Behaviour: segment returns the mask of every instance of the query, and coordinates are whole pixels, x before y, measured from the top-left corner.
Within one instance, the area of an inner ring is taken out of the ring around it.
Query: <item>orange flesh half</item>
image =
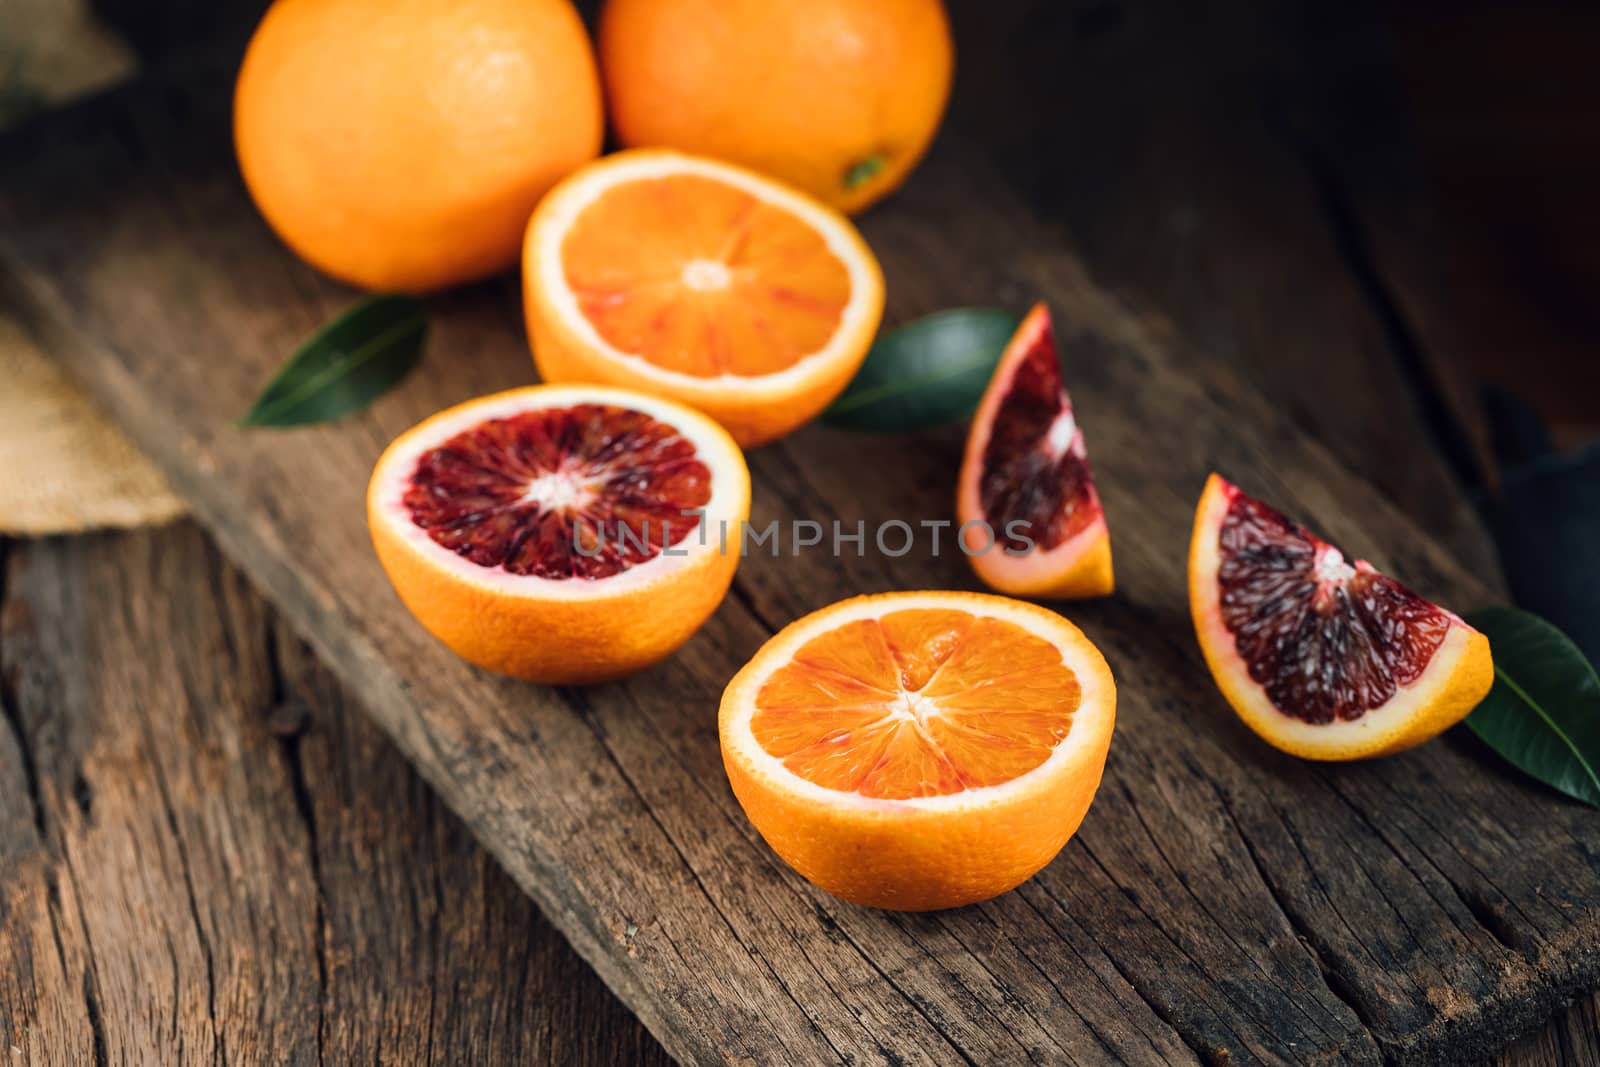
[[[954,610],[909,609],[844,624],[811,640],[766,680],[757,696],[750,727],[757,742],[796,775],[823,787],[880,799],[931,797],[1002,784],[1039,767],[1068,733],[1082,694],[1076,677],[1054,645],[1013,623]]]
[[[564,238],[561,253],[564,275],[583,315],[612,348],[640,357],[661,368],[699,377],[767,375],[779,371],[824,348],[837,332],[851,293],[850,274],[819,233],[798,217],[731,184],[694,174],[633,180],[610,187],[579,213]]]

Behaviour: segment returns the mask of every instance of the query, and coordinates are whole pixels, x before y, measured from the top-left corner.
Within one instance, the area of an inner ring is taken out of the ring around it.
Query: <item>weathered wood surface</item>
[[[0,1042],[17,1063],[84,1064],[147,1057],[160,1062],[361,1062],[378,1055],[399,1063],[655,1063],[665,1057],[629,1016],[352,706],[329,676],[190,525],[156,532],[14,546],[0,565],[0,690],[6,729],[0,737],[0,786],[9,798],[0,827]],[[1594,1065],[1597,1001],[1590,997],[1496,1059],[1501,1067]],[[230,950],[225,982],[252,993],[248,1013],[236,999],[213,1008],[208,936],[224,937]],[[185,908],[155,927],[122,919],[122,912],[192,897],[208,917],[203,929]],[[185,857],[216,854],[219,835],[237,855],[282,857],[284,862],[187,863]],[[254,912],[267,899],[278,922],[265,938]],[[164,645],[175,653],[148,665],[147,649]]]
[[[248,208],[227,155],[225,93],[155,83],[4,143],[16,165],[0,182],[0,245],[17,297],[75,370],[167,470],[229,553],[269,592],[432,783],[620,995],[680,1059],[818,1059],[1312,1062],[1388,1058],[1452,1062],[1488,1052],[1600,978],[1594,814],[1514,780],[1461,736],[1374,766],[1313,768],[1267,751],[1234,721],[1204,676],[1185,618],[1181,556],[1202,474],[1213,464],[1289,505],[1353,547],[1459,607],[1486,597],[1483,585],[1235,378],[1090,284],[1053,226],[1042,226],[952,140],[866,229],[890,276],[892,320],[956,302],[1052,300],[1065,329],[1068,365],[1116,529],[1121,595],[1070,613],[1103,645],[1122,683],[1121,723],[1103,791],[1083,829],[1059,860],[1018,893],[954,914],[904,918],[841,906],[782,869],[745,824],[722,780],[713,715],[722,682],[776,624],[848,592],[971,583],[960,559],[749,559],[724,610],[676,659],[634,681],[593,690],[553,692],[485,677],[442,654],[399,608],[367,549],[360,500],[371,461],[391,435],[442,404],[531,377],[511,286],[490,285],[436,301],[437,327],[423,371],[367,414],[339,426],[288,434],[238,433],[227,426],[284,351],[349,297],[288,258]],[[813,429],[753,456],[757,519],[944,517],[960,434],[870,442]]]
[[[327,672],[192,525],[151,532],[14,545],[0,567],[0,895],[0,1060],[8,1064],[308,1063],[665,1063],[664,1054],[342,693]]]

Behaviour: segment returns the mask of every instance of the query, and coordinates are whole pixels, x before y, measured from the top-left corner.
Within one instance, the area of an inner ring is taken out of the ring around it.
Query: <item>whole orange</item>
[[[234,140],[245,182],[267,221],[298,255],[335,278],[375,290],[426,291],[490,275],[516,262],[526,221],[541,195],[564,175],[599,154],[604,119],[598,76],[587,32],[569,0],[276,0],[253,35],[238,78],[234,104]]]
[[[670,147],[740,163],[788,181],[841,210],[857,213],[898,187],[922,157],[937,130],[949,94],[954,48],[941,0],[609,0],[602,12],[599,35],[602,70],[613,127],[624,145]]]

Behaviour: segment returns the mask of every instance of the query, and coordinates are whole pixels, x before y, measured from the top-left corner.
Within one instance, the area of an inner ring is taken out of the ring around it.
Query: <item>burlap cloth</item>
[[[19,326],[9,310],[0,305],[0,534],[41,535],[166,522],[183,512],[183,506],[154,466],[96,409]],[[114,83],[133,71],[134,58],[124,45],[91,20],[79,0],[0,0],[0,130],[33,112]]]

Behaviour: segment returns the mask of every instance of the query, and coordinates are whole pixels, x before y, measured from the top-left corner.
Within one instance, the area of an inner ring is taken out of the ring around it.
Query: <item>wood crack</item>
[[[995,1012],[984,1000],[973,992],[953,969],[946,968],[946,977],[957,984],[970,1000],[989,1018],[997,1024],[1001,1032],[1014,1043],[1028,1059],[1037,1061],[1032,1051],[1023,1043],[1021,1039]],[[937,967],[940,960],[923,942],[911,927],[911,921],[903,913],[896,913],[892,919],[895,923],[923,956]],[[952,939],[994,980],[1003,1000],[1005,996],[1004,987],[983,962],[952,934]],[[929,1020],[942,1034],[946,1031],[929,1016]],[[915,1003],[915,995],[908,995]]]
[[[1115,999],[1120,999],[1123,992],[1107,981],[1098,968],[1094,967],[1070,939],[1063,938],[1061,942],[1083,964],[1085,971],[1092,975],[1104,990]],[[1153,1005],[1128,981],[1128,986],[1151,1010],[1158,1020],[1164,1023],[1176,1038],[1198,1056],[1200,1052],[1187,1042],[1182,1035],[1170,1021],[1162,1017]],[[1035,914],[1047,929],[1057,930],[1056,925],[1049,920],[1034,902],[1024,891],[1025,886],[1017,889],[1017,898]],[[1071,1007],[1072,1000],[1067,991],[1049,974],[1024,953],[1023,954],[1047,982],[1062,998],[1064,1003]],[[1110,1053],[1110,1048],[1105,1038],[1091,1020],[1080,1012],[1074,1011],[1086,1026]],[[1141,1025],[1138,1030],[1155,1054],[1162,1057],[1164,1062],[1172,1062],[1169,1058],[1163,1055],[1154,1040]],[[1022,950],[1007,933],[1006,936],[1021,954]],[[1052,902],[1060,906],[1052,897]]]
[[[1389,835],[1345,794],[1329,776],[1323,775],[1324,784],[1374,837],[1382,842],[1433,899],[1433,895],[1420,873],[1409,858],[1390,840]],[[1461,891],[1436,864],[1423,858],[1467,911],[1471,914],[1472,910],[1463,897]],[[1452,926],[1464,937],[1471,939],[1471,932],[1463,927],[1453,914],[1441,905]],[[1502,942],[1501,947],[1506,948],[1520,958],[1521,954]],[[1493,930],[1485,926],[1485,930],[1498,942]]]
[[[1321,152],[1295,138],[1289,145],[1291,154],[1297,157],[1307,172],[1339,256],[1380,326],[1412,402],[1440,453],[1462,486],[1480,486],[1488,483],[1493,473],[1485,470],[1468,435],[1443,398],[1448,394],[1429,367],[1421,342],[1376,261],[1371,242],[1331,161]]]
[[[204,964],[206,991],[207,1019],[211,1031],[215,1058],[226,1066],[227,1058],[217,1013],[216,970],[213,947],[201,913],[198,893],[186,838],[180,825],[165,766],[159,755],[163,750],[149,717],[148,706],[141,704],[139,726],[153,781],[162,806],[162,815],[179,861],[188,912]],[[198,698],[189,688],[185,677],[185,698],[190,705],[204,706],[207,702]],[[138,633],[139,627],[135,620],[125,614],[120,623],[130,633]]]
[[[93,1056],[96,1067],[109,1067],[109,1058],[103,1019],[90,970],[85,969],[82,983],[83,995],[91,1032]]]
[[[1114,955],[1108,951],[1106,955],[1131,987],[1138,991],[1163,1021],[1171,1025],[1204,1062],[1210,1063],[1217,1058],[1203,1045],[1196,1044],[1173,1014],[1161,1008],[1146,995],[1134,978],[1116,960]],[[1124,895],[1144,917],[1145,921],[1204,975],[1208,975],[1205,966],[1176,941],[1137,898],[1123,889]],[[1085,853],[1112,885],[1122,886],[1086,842],[1080,842]],[[1228,1031],[1234,1044],[1242,1047],[1247,1044],[1226,1020],[1214,1013],[1214,1017]],[[1250,1014],[1234,1001],[1225,991],[1221,991],[1224,998],[1245,1018],[1251,1018]],[[1041,886],[1059,908],[1066,910],[1066,904],[1054,896],[1048,887]]]
[[[1150,996],[1109,950],[1095,942],[1110,965],[1124,982],[1149,1009],[1154,1016],[1168,1027],[1180,1042],[1193,1053],[1197,1061],[1208,1064],[1214,1059],[1210,1051],[1190,1034],[1168,1007]],[[1055,895],[1048,886],[1036,879],[1032,882],[1063,915],[1072,915],[1066,904]],[[1090,853],[1091,859],[1104,869]]]
[[[1002,1001],[1009,1005],[1014,1001],[1015,1007],[1019,1010],[1034,1024],[1050,1043],[1056,1049],[1070,1061],[1077,1062],[1068,1049],[1061,1045],[1051,1032],[1051,1028],[1035,1015],[1033,1011],[1020,1001],[1012,987],[990,968],[981,955],[969,946],[949,923],[940,918],[940,925],[949,935],[970,957],[974,959],[1000,994]],[[1042,970],[1024,953],[1018,953],[1039,973],[1049,981]],[[1023,1050],[1033,1059],[1038,1060],[1034,1051],[1023,1046]],[[1099,1034],[1094,1032],[1093,1027],[1089,1026],[1090,1031],[1104,1047],[1104,1043]],[[990,922],[998,927],[989,916],[984,915]],[[1003,1026],[1005,1021],[997,1019]],[[1114,1055],[1109,1048],[1105,1051]],[[1008,1034],[1011,1028],[1006,1027]],[[989,1014],[994,1018],[992,1010]],[[922,945],[918,940],[919,948]],[[1020,1046],[1020,1039],[1017,1039]]]
[[[1118,782],[1128,808],[1132,812],[1161,860],[1172,873],[1185,892],[1210,922],[1220,930],[1226,939],[1240,954],[1242,958],[1249,961],[1268,984],[1277,985],[1273,975],[1254,958],[1239,941],[1228,924],[1220,920],[1212,911],[1210,906],[1191,886],[1180,868],[1173,863],[1151,829],[1136,798],[1123,782]],[[1328,1031],[1323,1021],[1312,1016],[1292,990],[1284,989],[1285,995],[1308,1022],[1326,1037],[1338,1041],[1342,1035]]]
[[[1537,957],[1537,949],[1545,944],[1547,938],[1538,923],[1522,909],[1521,904],[1502,892],[1503,896],[1526,922],[1532,934],[1525,933],[1493,911],[1492,907],[1479,891],[1459,885],[1428,856],[1428,852],[1407,834],[1406,838],[1454,891],[1462,904],[1493,938],[1509,950],[1532,962]],[[1423,810],[1405,800],[1391,784],[1388,789],[1390,795],[1405,804],[1407,809],[1438,839],[1443,840],[1445,836]],[[1463,850],[1459,854],[1462,861],[1489,886],[1500,889],[1486,871]]]
[[[62,865],[71,883],[78,921],[83,934],[86,957],[82,983],[86,1014],[90,1024],[92,1045],[96,1067],[109,1067],[109,1054],[98,989],[98,965],[93,936],[84,911],[84,899],[81,886],[69,857],[63,848]],[[59,889],[52,878],[50,889],[53,899],[52,925],[57,937],[57,950],[61,957],[63,971],[67,970],[64,948],[60,938],[60,906]]]
[[[1272,879],[1227,797],[1212,783],[1212,788],[1221,808],[1233,826],[1258,877],[1293,933],[1316,964],[1329,993],[1348,1008],[1366,1030],[1375,1048],[1382,1050],[1383,1042],[1377,1033],[1375,1021],[1350,986],[1348,980],[1329,961],[1326,951],[1313,927],[1303,921],[1298,912]],[[1300,855],[1334,912],[1338,914],[1302,850]],[[1293,838],[1298,850],[1300,841],[1286,825],[1285,830]]]
[[[285,763],[295,808],[305,828],[308,852],[308,869],[313,882],[315,931],[314,948],[318,984],[316,1042],[316,1057],[320,1063],[324,1055],[329,978],[326,949],[328,927],[325,890],[316,817],[301,752],[301,741],[306,727],[303,721],[291,731],[279,738],[280,751]],[[289,697],[285,666],[282,661],[275,628],[269,616],[263,628],[264,659],[269,675],[269,710],[279,708]]]
[[[4,646],[5,628],[0,623],[0,714],[14,736],[33,821],[41,843],[48,840],[45,808],[29,737],[24,726],[12,665],[7,658]],[[13,542],[0,537],[0,611],[7,603],[9,564]]]

